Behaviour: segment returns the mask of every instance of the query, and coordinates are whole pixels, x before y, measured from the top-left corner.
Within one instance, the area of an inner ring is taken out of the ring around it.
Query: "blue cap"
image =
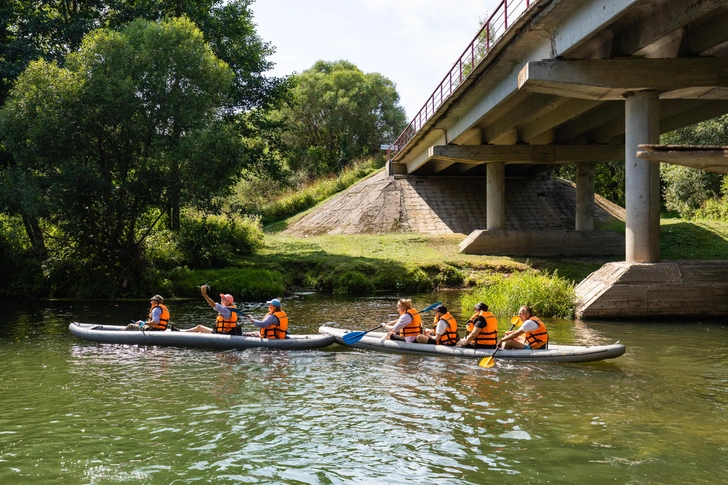
[[[267,305],[271,305],[277,308],[280,308],[281,306],[281,302],[277,299],[273,299],[271,300],[266,302]]]

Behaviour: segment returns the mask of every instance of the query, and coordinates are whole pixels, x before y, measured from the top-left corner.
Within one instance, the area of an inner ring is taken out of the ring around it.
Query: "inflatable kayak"
[[[480,359],[491,356],[495,349],[472,349],[460,347],[414,343],[410,343],[402,341],[384,340],[385,332],[370,332],[354,343],[347,343],[343,336],[353,331],[345,329],[321,326],[318,332],[336,337],[337,343],[359,349],[405,354],[424,355],[440,355]],[[623,345],[617,343],[609,345],[591,346],[580,346],[558,345],[549,343],[548,349],[531,350],[521,349],[500,349],[496,356],[496,360],[502,360],[532,362],[591,362],[615,358],[624,354],[626,349]]]
[[[125,326],[103,325],[73,322],[68,326],[72,334],[82,339],[96,342],[117,344],[189,347],[220,349],[270,348],[285,350],[304,350],[321,348],[332,344],[336,341],[333,335],[316,334],[312,335],[291,335],[285,339],[265,339],[258,337],[217,334],[192,333],[177,331],[124,331]]]

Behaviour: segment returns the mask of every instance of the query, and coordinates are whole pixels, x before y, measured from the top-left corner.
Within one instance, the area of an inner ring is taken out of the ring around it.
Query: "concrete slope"
[[[283,234],[296,235],[402,233],[450,234],[456,233],[465,235],[486,227],[485,177],[413,177],[391,176],[383,172],[360,182],[332,198],[287,228]],[[570,183],[561,179],[545,178],[506,179],[506,229],[535,231],[560,229],[573,230],[575,223],[575,187]],[[623,209],[597,195],[595,207],[595,221],[605,221],[615,218],[624,220]]]

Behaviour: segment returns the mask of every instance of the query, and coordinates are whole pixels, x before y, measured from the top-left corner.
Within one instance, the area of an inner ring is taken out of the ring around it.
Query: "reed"
[[[563,318],[571,318],[574,312],[575,300],[574,283],[559,276],[557,270],[552,273],[532,270],[508,275],[498,276],[489,284],[477,286],[460,298],[464,313],[468,314],[476,303],[484,302],[488,305],[491,312],[502,317],[516,315],[521,305],[529,305],[537,316]]]

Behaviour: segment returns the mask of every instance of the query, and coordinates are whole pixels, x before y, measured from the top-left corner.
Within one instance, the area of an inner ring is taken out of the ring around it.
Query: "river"
[[[68,332],[69,321],[121,324],[146,316],[147,302],[3,302],[0,323],[0,484],[181,484],[206,483],[365,484],[429,483],[446,484],[717,484],[728,474],[728,330],[726,322],[580,322],[545,320],[555,344],[624,343],[628,352],[616,360],[587,364],[509,363],[500,359],[491,370],[477,367],[477,360],[393,355],[334,347],[316,351],[220,351],[105,345],[78,340]],[[356,329],[372,328],[395,311],[396,296],[345,299],[301,294],[283,301],[294,333],[314,333],[323,322]],[[202,301],[168,301],[173,321],[182,328],[213,321],[214,311]],[[457,292],[413,297],[416,308],[441,300],[462,323]],[[246,303],[241,306],[259,317],[265,312],[262,304]]]

